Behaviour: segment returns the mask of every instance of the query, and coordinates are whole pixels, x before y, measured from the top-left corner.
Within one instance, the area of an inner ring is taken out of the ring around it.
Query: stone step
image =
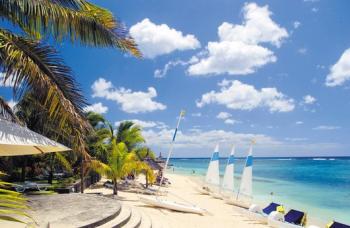
[[[100,228],[116,228],[123,227],[128,223],[131,218],[131,211],[130,207],[126,206],[127,205],[122,205],[121,211],[119,215],[117,217],[110,221],[100,226],[97,227]]]
[[[142,228],[152,228],[152,221],[150,217],[145,213],[141,211],[141,216],[142,218],[141,223],[139,227]]]
[[[134,207],[132,208],[131,209],[131,217],[127,224],[126,223],[125,228],[138,228],[140,225],[142,220],[141,213]]]

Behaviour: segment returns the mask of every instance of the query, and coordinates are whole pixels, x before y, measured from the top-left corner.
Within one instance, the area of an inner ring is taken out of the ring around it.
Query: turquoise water
[[[350,158],[255,158],[253,168],[253,183],[254,201],[263,205],[268,203],[272,200],[283,204],[290,208],[306,211],[310,217],[315,218],[321,222],[326,222],[334,220],[350,224]],[[174,172],[181,174],[198,176],[203,178],[206,172],[209,162],[209,158],[193,158],[187,159],[173,158],[170,163],[174,165]],[[244,164],[244,159],[237,159],[235,165],[235,184],[237,189]],[[223,175],[226,163],[226,159],[220,159],[220,174]]]

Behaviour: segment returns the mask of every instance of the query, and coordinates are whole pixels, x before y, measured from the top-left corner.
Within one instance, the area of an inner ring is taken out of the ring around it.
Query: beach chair
[[[278,228],[282,227],[287,228],[295,228],[304,227],[306,223],[306,213],[298,210],[291,209],[287,214],[283,216],[283,214],[279,212],[275,211],[271,212],[268,217],[268,225],[272,227]]]
[[[26,181],[22,184],[17,184],[15,185],[15,189],[17,192],[21,192],[21,193],[26,191],[27,190],[31,190],[46,191],[48,187],[52,186],[49,184],[39,184],[35,182]]]
[[[279,210],[277,209],[282,208],[283,210],[283,214],[284,212],[283,206],[282,206],[279,204],[273,202],[271,203],[266,207],[263,209],[262,210],[265,215],[269,215],[272,211],[278,211],[282,213],[281,209]]]
[[[283,217],[285,218],[285,222],[292,224],[303,226],[306,224],[306,213],[296,210],[292,209]]]
[[[327,224],[326,228],[350,228],[350,226],[345,224],[340,223],[335,221],[332,222],[328,224]]]
[[[267,218],[270,213],[274,211],[277,211],[283,214],[284,212],[284,207],[281,205],[277,203],[271,202],[269,205],[262,209],[261,209],[259,205],[254,204],[250,206],[248,210],[248,214],[251,219],[256,220],[263,223],[267,223]]]

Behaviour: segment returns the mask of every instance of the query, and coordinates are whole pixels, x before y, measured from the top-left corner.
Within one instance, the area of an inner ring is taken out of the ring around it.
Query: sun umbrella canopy
[[[12,122],[7,121],[0,118],[0,156],[14,156],[23,155],[40,154],[53,152],[57,152],[70,151],[71,149],[65,146],[47,138],[46,137],[32,131],[25,127],[20,126]]]
[[[152,159],[148,157],[143,160],[149,165],[152,170],[161,170],[162,168],[162,166],[161,166],[156,162]]]

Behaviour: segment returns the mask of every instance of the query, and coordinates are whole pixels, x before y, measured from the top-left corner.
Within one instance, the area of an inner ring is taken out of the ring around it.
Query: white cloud
[[[324,125],[319,125],[321,126],[314,127],[313,130],[336,130],[341,128],[338,126]]]
[[[259,134],[247,134],[235,133],[230,131],[218,130],[214,130],[204,131],[200,129],[195,128],[190,131],[186,132],[178,131],[175,147],[180,148],[184,148],[188,149],[195,148],[208,148],[208,145],[214,145],[218,143],[222,146],[232,146],[232,144],[249,145],[252,139],[255,139],[261,145],[274,145],[279,144],[279,142],[265,135]],[[173,130],[169,129],[162,129],[158,131],[151,129],[148,130],[144,130],[143,134],[146,140],[149,145],[162,147],[167,148],[172,140]]]
[[[310,10],[314,13],[316,13],[320,10],[318,8],[314,7]]]
[[[232,115],[230,113],[224,112],[220,112],[216,117],[216,118],[221,119],[227,119],[231,117]]]
[[[209,104],[217,104],[224,105],[230,109],[247,110],[251,110],[260,107],[267,107],[270,112],[288,112],[293,110],[295,106],[294,104],[294,100],[287,97],[275,88],[263,88],[260,90],[255,89],[255,87],[251,85],[245,84],[237,80],[224,80],[218,85],[221,87],[219,92],[213,91],[203,94],[201,99],[197,103],[197,107],[202,107]]]
[[[317,99],[314,97],[310,95],[307,95],[303,97],[303,103],[306,104],[311,104],[315,103]]]
[[[83,111],[84,110],[86,112],[90,112],[90,111],[102,114],[106,113],[108,111],[108,107],[105,106],[100,102],[96,103],[95,103],[91,105],[84,107]]]
[[[202,56],[199,62],[191,65],[188,69],[189,75],[206,75],[210,74],[215,75],[227,73],[231,75],[244,75],[253,73],[259,68],[269,63],[277,62],[277,59],[272,51],[260,44],[267,43],[280,47],[283,40],[288,37],[287,31],[274,22],[271,18],[272,13],[267,6],[260,7],[254,3],[248,3],[243,8],[244,20],[241,25],[235,25],[224,21],[218,28],[219,41],[209,42],[206,48],[206,55]]]
[[[144,56],[144,57],[149,58],[153,58],[160,55],[168,54],[174,51],[178,50],[183,51],[183,50],[196,49],[200,47],[200,43],[195,36],[190,34],[186,35],[183,35],[182,32],[169,27],[167,24],[161,24],[159,25],[155,24],[147,18],[137,23],[130,28],[130,34],[135,40]]]
[[[295,123],[296,125],[300,125],[304,123],[303,121],[296,121]]]
[[[107,81],[103,78],[100,78],[94,82],[92,86],[92,90],[93,92],[92,96],[95,97],[105,98],[105,99],[114,101],[121,106],[122,110],[128,113],[141,113],[150,112],[158,110],[162,110],[166,109],[166,105],[160,103],[153,100],[153,98],[157,97],[157,93],[155,88],[149,87],[146,92],[138,91],[133,91],[129,89],[126,89],[122,87],[118,88],[114,88],[111,82]]]
[[[191,116],[194,117],[201,117],[202,115],[203,114],[199,112],[197,113],[192,113]]]
[[[307,53],[307,49],[305,48],[300,48],[297,50],[299,54],[305,55]]]
[[[165,76],[171,68],[175,68],[174,67],[179,65],[184,66],[186,66],[190,64],[193,64],[199,61],[197,57],[195,56],[194,56],[188,61],[178,60],[174,61],[170,61],[162,68],[164,69],[156,69],[154,72],[154,77],[157,78],[161,78],[165,77]]]
[[[143,128],[154,128],[163,129],[168,127],[165,123],[158,121],[145,121],[137,119],[132,119],[127,121],[131,121],[136,124],[142,127]],[[119,126],[120,123],[127,120],[125,120],[121,121],[115,122],[115,126]]]
[[[309,140],[306,138],[294,138],[286,137],[285,140],[288,141],[297,142]]]
[[[327,76],[325,85],[331,87],[343,85],[347,80],[350,80],[350,48],[346,49],[337,62],[330,68],[330,72]]]
[[[294,21],[293,24],[294,29],[298,29],[301,25],[301,22],[297,21]]]
[[[213,148],[218,142],[220,146],[221,155],[228,154],[233,143],[237,149],[237,156],[245,156],[247,149],[250,144],[252,139],[255,139],[256,143],[254,147],[254,154],[257,156],[273,156],[277,154],[280,156],[290,156],[290,154],[297,156],[312,156],[316,151],[321,157],[321,154],[327,155],[330,150],[335,151],[341,149],[345,149],[344,145],[330,142],[314,143],[308,143],[308,138],[294,138],[288,137],[281,140],[263,134],[243,133],[239,133],[231,131],[219,130],[214,129],[210,130],[205,130],[198,128],[193,128],[187,131],[179,131],[177,135],[173,157],[189,157],[210,156]],[[151,128],[153,129],[146,129],[142,132],[147,144],[157,152],[161,151],[162,153],[168,150],[170,145],[174,130],[169,128],[159,129]]]
[[[226,124],[233,125],[239,122],[233,119],[227,118],[229,119],[227,119],[223,122]]]

